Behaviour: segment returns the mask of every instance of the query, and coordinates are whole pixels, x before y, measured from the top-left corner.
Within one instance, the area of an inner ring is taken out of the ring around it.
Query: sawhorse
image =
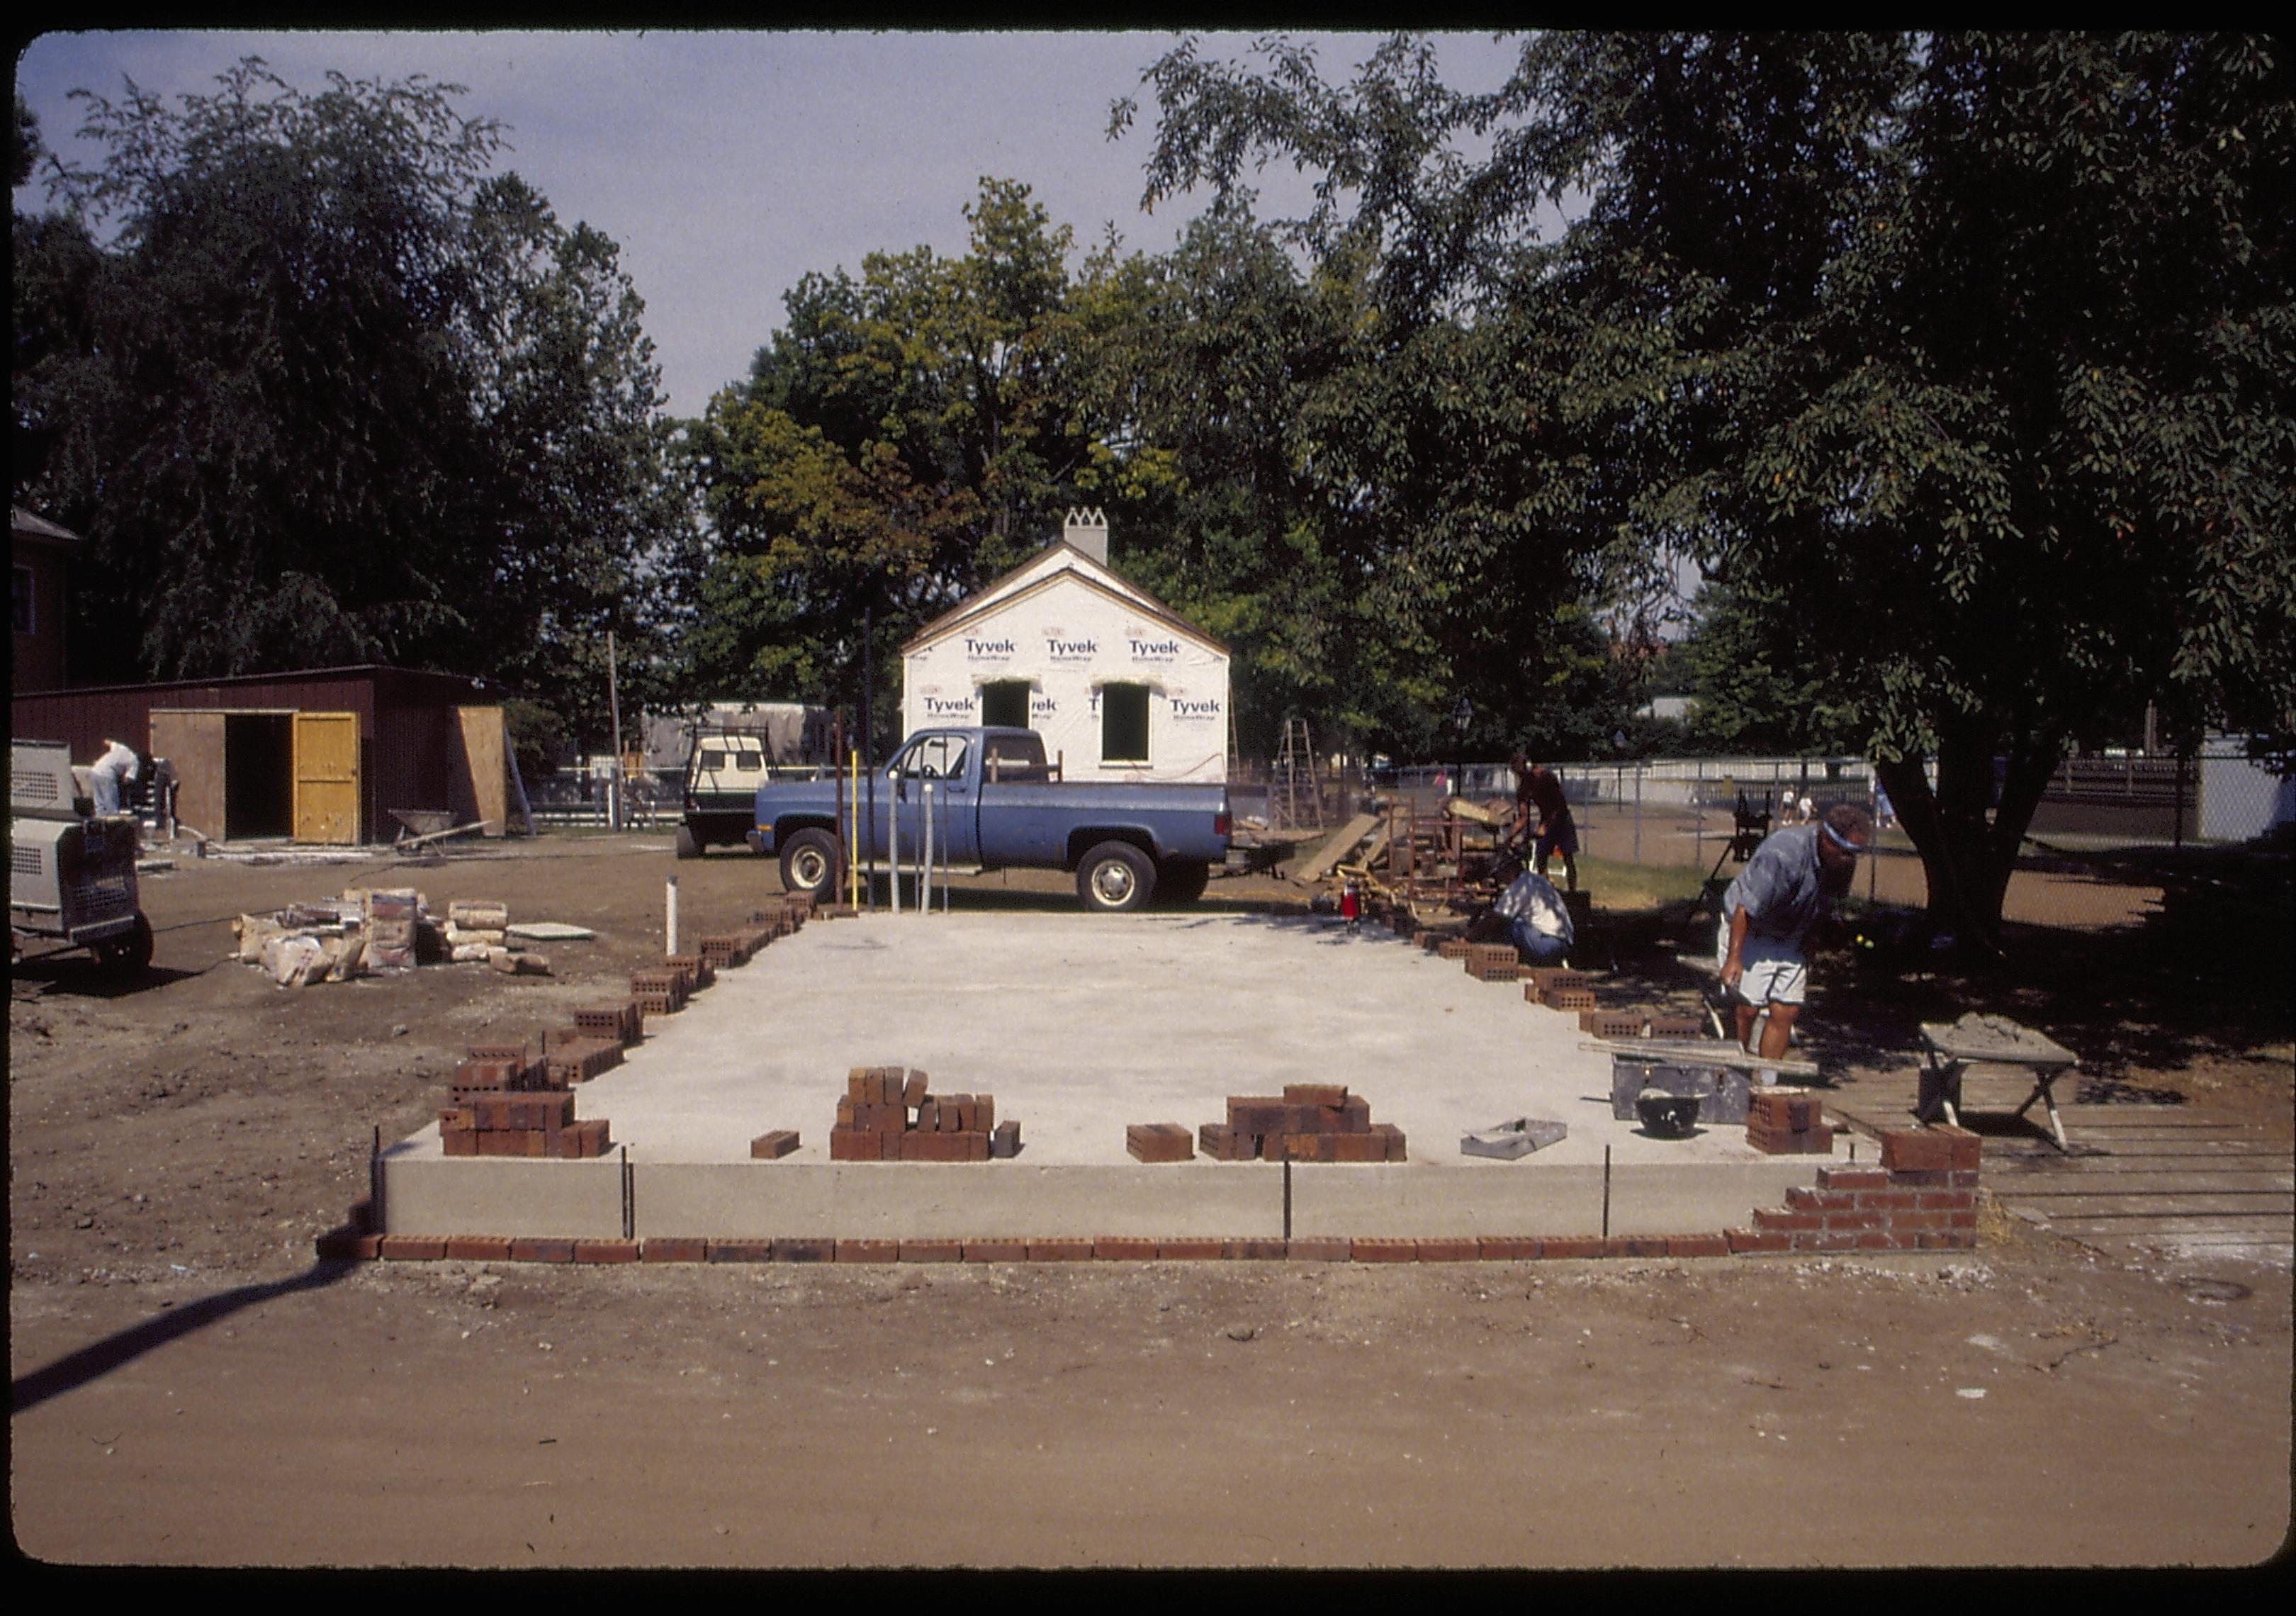
[[[2045,1106],[2052,1135],[2061,1153],[2070,1149],[2052,1090],[2054,1080],[2078,1066],[2078,1057],[2044,1035],[2003,1017],[1970,1013],[1954,1023],[1922,1024],[1920,1030],[1926,1052],[1915,1115],[1926,1124],[1941,1115],[1948,1124],[1958,1126],[1962,1078],[1968,1064],[1995,1064],[2020,1068],[2030,1074],[2036,1087],[2013,1114],[2021,1120],[2038,1099]]]

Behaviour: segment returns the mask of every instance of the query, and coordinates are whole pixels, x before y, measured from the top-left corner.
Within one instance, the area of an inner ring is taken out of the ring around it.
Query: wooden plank
[[[296,841],[330,845],[354,845],[359,841],[359,736],[357,713],[299,711],[292,715],[291,748],[292,804],[291,835]]]
[[[225,840],[226,769],[225,714],[219,710],[153,710],[149,716],[149,752],[168,759],[177,779],[176,812],[178,826],[194,830],[209,841]]]
[[[507,743],[502,710],[498,707],[457,707],[462,751],[455,780],[456,819],[480,822],[489,837],[501,836],[508,816]]]
[[[1690,1066],[1722,1067],[1752,1070],[1775,1070],[1783,1075],[1815,1078],[1823,1075],[1817,1062],[1785,1056],[1775,1058],[1749,1054],[1727,1038],[1707,1041],[1639,1038],[1628,1040],[1582,1039],[1580,1047],[1650,1063]]]
[[[1321,880],[1380,823],[1376,816],[1357,814],[1303,862],[1293,868],[1290,880],[1300,884],[1308,884]]]

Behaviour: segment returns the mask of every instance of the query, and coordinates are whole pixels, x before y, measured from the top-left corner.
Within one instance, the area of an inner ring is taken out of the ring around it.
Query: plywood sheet
[[[501,836],[508,816],[508,747],[503,711],[500,707],[457,707],[464,777],[468,781],[470,817],[484,823],[488,836]],[[459,802],[457,818],[463,818]]]
[[[214,841],[225,840],[226,758],[224,713],[217,710],[153,710],[150,713],[148,750],[152,756],[168,759],[177,780],[176,815],[178,824]]]
[[[293,837],[297,841],[334,845],[354,845],[359,839],[360,770],[357,715],[350,712],[297,712],[293,718]]]

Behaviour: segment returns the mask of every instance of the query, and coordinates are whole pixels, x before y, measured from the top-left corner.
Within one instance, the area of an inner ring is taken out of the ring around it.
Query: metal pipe
[[[667,878],[666,898],[666,956],[676,956],[678,952],[678,884],[676,875],[671,874]]]
[[[1602,1232],[1604,1240],[1608,1239],[1610,1234],[1611,1184],[1611,1147],[1606,1144],[1604,1153],[1603,1187]]]
[[[928,779],[922,783],[922,822],[919,866],[918,910],[921,915],[929,916],[931,907],[931,876],[933,859],[933,843],[935,792],[933,783]]]

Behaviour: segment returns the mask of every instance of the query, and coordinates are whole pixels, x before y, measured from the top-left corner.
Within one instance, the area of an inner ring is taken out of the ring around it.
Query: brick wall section
[[[1816,1186],[1789,1189],[1784,1208],[1756,1210],[1752,1228],[1726,1232],[1733,1252],[1968,1250],[1976,1246],[1976,1202],[1980,1153],[1980,1136],[1956,1127],[1884,1131],[1880,1166],[1823,1166]]]

